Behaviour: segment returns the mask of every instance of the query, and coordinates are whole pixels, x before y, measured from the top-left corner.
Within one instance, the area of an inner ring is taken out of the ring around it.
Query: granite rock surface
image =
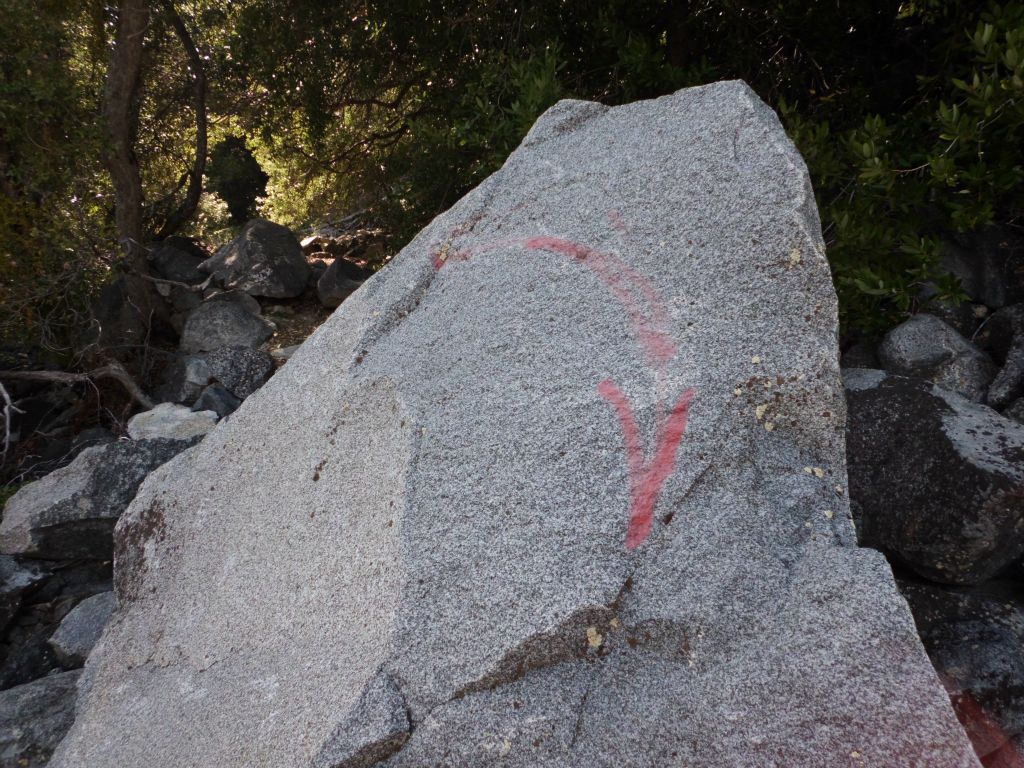
[[[726,82],[615,108],[564,100],[543,115],[505,166],[419,234],[390,264],[365,283],[241,409],[197,446],[152,473],[116,529],[115,584],[121,608],[86,664],[75,726],[53,759],[54,768],[90,765],[356,766],[793,766],[906,764],[975,767],[979,764],[927,657],[883,555],[857,547],[845,492],[844,401],[838,366],[836,304],[806,168],[772,112],[741,82]]]

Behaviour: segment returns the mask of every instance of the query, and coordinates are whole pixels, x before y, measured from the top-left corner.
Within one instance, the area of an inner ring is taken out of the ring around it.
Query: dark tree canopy
[[[672,2],[665,0],[542,0],[527,4],[496,0],[394,0],[378,3],[307,0],[125,0],[116,8],[95,0],[23,2],[0,0],[5,13],[0,94],[6,129],[0,144],[3,192],[0,330],[8,337],[50,335],[57,317],[82,304],[55,289],[65,268],[85,278],[75,283],[87,294],[108,272],[118,241],[164,237],[178,230],[218,241],[258,206],[260,214],[296,228],[364,207],[400,241],[498,167],[541,112],[563,96],[621,103],[719,79],[743,78],[777,110],[810,166],[847,327],[878,331],[918,307],[921,284],[934,280],[941,296],[956,296],[956,286],[938,270],[938,244],[953,233],[997,223],[1016,224],[1020,219],[1024,104],[1024,8],[1020,2],[981,4],[967,0],[742,3],[731,0]],[[120,26],[145,9],[149,14],[138,50],[117,41]],[[123,59],[139,64],[138,81],[121,80]],[[200,198],[208,132],[214,151]],[[116,122],[124,139],[110,135]]]

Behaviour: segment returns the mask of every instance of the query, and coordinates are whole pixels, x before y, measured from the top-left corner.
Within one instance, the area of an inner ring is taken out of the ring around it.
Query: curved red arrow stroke
[[[670,325],[660,296],[647,279],[612,254],[598,251],[568,239],[548,236],[537,236],[523,239],[507,239],[485,243],[471,249],[451,251],[450,245],[432,255],[433,266],[439,270],[447,263],[465,261],[478,254],[504,247],[517,246],[564,256],[590,270],[609,288],[629,317],[632,332],[648,363],[655,371],[657,382],[656,432],[652,457],[647,459],[632,405],[617,384],[608,378],[598,384],[598,393],[615,409],[624,438],[630,484],[630,512],[625,547],[634,549],[642,544],[651,532],[655,507],[664,483],[674,470],[678,449],[686,429],[690,405],[695,395],[695,389],[689,388],[679,396],[669,414],[665,410],[664,381],[667,363],[678,354],[669,329]],[[609,219],[618,231],[625,231],[625,225],[617,212],[609,212]]]

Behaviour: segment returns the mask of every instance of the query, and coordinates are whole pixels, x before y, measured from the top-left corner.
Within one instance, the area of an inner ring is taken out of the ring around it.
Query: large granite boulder
[[[290,230],[278,224],[262,219],[253,219],[247,223],[239,235],[200,265],[201,269],[211,274],[227,288],[241,290],[252,296],[261,296],[273,298],[288,298],[300,295],[306,287],[310,269],[299,243]]]
[[[883,368],[891,373],[927,379],[940,386],[976,402],[984,402],[988,386],[996,374],[996,367],[984,352],[964,338],[953,328],[933,315],[918,314],[887,333],[877,352]]]
[[[155,439],[157,440],[120,441],[83,450],[72,463],[22,487],[6,504],[0,526],[0,552],[49,559],[109,559],[112,553],[112,534],[115,523],[134,496],[143,479],[154,469],[191,445],[190,441]]]
[[[81,672],[76,670],[53,675],[0,692],[0,765],[4,768],[42,768],[47,765],[52,752],[64,736],[74,719],[76,684]]]
[[[387,267],[365,283],[232,418],[148,479],[118,527],[115,583],[121,608],[88,662],[76,724],[54,759],[53,768],[88,765],[353,766],[805,766],[903,763],[952,767],[978,766],[881,553],[857,548],[845,494],[844,403],[837,362],[835,301],[807,171],[774,115],[744,84],[732,81],[613,109],[567,100],[547,111],[502,169],[429,226]]]
[[[976,404],[926,381],[865,369],[849,369],[844,374],[849,412],[847,448],[851,497],[862,543],[888,551],[919,574],[941,583],[976,584],[993,576],[1024,554],[1024,427],[985,406]]]

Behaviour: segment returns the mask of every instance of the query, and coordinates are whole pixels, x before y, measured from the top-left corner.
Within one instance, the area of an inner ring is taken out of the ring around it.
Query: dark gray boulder
[[[39,564],[21,564],[9,555],[0,555],[0,636],[17,612],[21,605],[23,595],[45,581],[48,574]]]
[[[219,384],[211,384],[204,389],[192,406],[192,410],[196,412],[214,412],[219,419],[231,414],[240,406],[242,401],[225,388]]]
[[[1023,596],[1017,583],[993,582],[980,587],[952,589],[922,582],[902,581],[899,587],[909,604],[926,650],[949,693],[955,710],[985,765],[990,766],[1002,754],[1019,756],[1015,744],[1024,734],[1024,610]],[[1006,766],[1021,764],[1013,761]]]
[[[1024,398],[1019,398],[1013,402],[1003,410],[1002,414],[1003,416],[1019,423],[1024,424]]]
[[[168,243],[159,243],[154,246],[148,256],[149,262],[160,277],[165,279],[190,285],[200,284],[208,278],[207,274],[198,268],[203,263],[204,258],[188,252]]]
[[[317,294],[322,304],[329,308],[335,308],[361,285],[373,272],[364,269],[342,257],[337,257],[317,281]]]
[[[297,239],[286,227],[261,219],[254,219],[247,223],[237,238],[217,251],[211,258],[202,263],[201,269],[213,275],[225,288],[241,290],[253,296],[276,298],[288,298],[298,296],[305,289],[309,274],[308,264]]]
[[[105,627],[117,606],[117,600],[112,590],[88,597],[73,608],[63,619],[49,641],[59,661],[67,668],[74,668],[82,666],[102,634]]]
[[[86,449],[70,464],[21,488],[6,504],[0,528],[0,552],[49,559],[109,559],[112,554],[112,533],[115,523],[134,496],[140,484],[151,471],[191,445],[190,441],[166,440],[121,441]]]
[[[992,577],[1024,553],[1024,428],[985,406],[976,404],[925,381],[864,369],[850,369],[843,372],[848,406],[847,453],[851,501],[862,544],[885,550],[923,576],[941,583],[975,584]]]
[[[233,292],[232,294],[220,294],[207,299],[187,316],[181,333],[180,348],[187,353],[213,351],[228,346],[256,347],[273,336],[274,326],[258,314],[258,304],[254,313],[249,303]]]
[[[993,408],[1002,409],[1024,394],[1024,303],[1003,308],[994,313],[986,327],[986,343],[991,349],[993,356],[1002,366],[989,388],[987,401]]]
[[[836,302],[807,170],[773,112],[744,84],[731,81],[619,107],[564,100],[547,111],[500,170],[430,225],[338,309],[262,389],[199,444],[152,474],[117,526],[116,586],[121,608],[90,657],[76,723],[54,757],[52,768],[117,765],[307,768],[320,756],[339,765],[618,768],[892,765],[894,754],[944,768],[977,768],[977,761],[928,660],[883,555],[857,546],[845,493],[844,404],[838,366]]]
[[[1024,302],[1024,236],[1016,228],[1005,226],[990,226],[978,232],[961,235],[954,242],[948,243],[943,252],[941,263],[944,268],[959,279],[966,293],[974,300],[994,309],[1017,303]]]
[[[53,675],[0,692],[0,765],[4,768],[42,768],[47,765],[51,755],[74,721],[76,685],[81,672],[77,670]]]
[[[961,336],[956,330],[932,315],[918,314],[888,332],[878,349],[878,356],[883,368],[892,373],[925,379],[976,402],[984,402],[988,386],[996,374],[996,367],[986,354]]]
[[[201,355],[178,355],[171,359],[162,372],[160,383],[157,387],[154,394],[159,401],[186,404],[194,402],[201,392],[211,382],[211,373],[205,357]]]
[[[238,346],[232,346],[221,348],[204,356],[210,375],[210,381],[219,383],[238,399],[244,400],[263,385],[271,376],[275,367],[273,358],[266,352]]]

